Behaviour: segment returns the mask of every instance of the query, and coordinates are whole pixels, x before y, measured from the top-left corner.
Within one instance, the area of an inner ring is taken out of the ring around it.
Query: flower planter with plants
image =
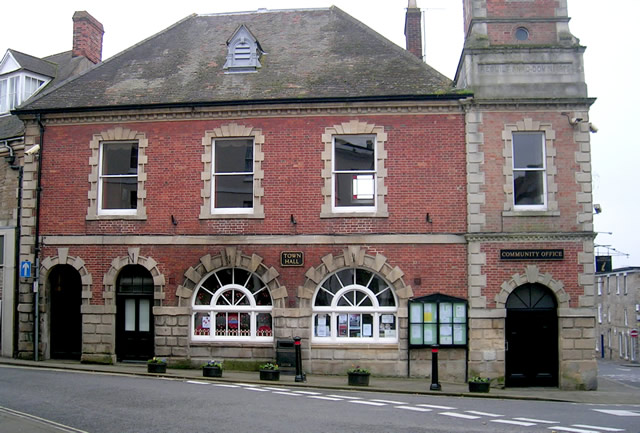
[[[347,371],[348,377],[348,386],[369,386],[370,372],[368,369],[357,366],[352,368]]]
[[[148,373],[151,373],[162,374],[166,373],[167,365],[167,363],[165,359],[155,357],[147,361],[147,369]]]
[[[490,389],[490,379],[476,376],[470,378],[468,382],[469,392],[481,392],[488,393]]]
[[[272,363],[267,363],[259,366],[260,380],[279,381],[280,375],[279,365]]]
[[[222,363],[217,361],[208,361],[208,362],[202,366],[203,377],[222,377],[223,367]]]

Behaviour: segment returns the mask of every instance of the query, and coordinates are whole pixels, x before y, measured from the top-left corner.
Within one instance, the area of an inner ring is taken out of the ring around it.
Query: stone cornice
[[[475,233],[465,235],[465,239],[469,242],[563,242],[592,241],[595,237],[597,233],[589,232],[568,232],[564,233]]]
[[[316,103],[312,104],[252,105],[236,105],[208,107],[142,108],[127,110],[122,109],[60,113],[45,113],[43,119],[47,125],[65,125],[78,124],[165,121],[201,120],[220,119],[227,120],[266,117],[336,116],[369,115],[445,114],[462,113],[458,99],[446,100],[391,102]],[[34,121],[36,115],[24,114],[20,116],[23,121]]]
[[[168,235],[69,235],[49,235],[43,236],[43,246],[67,245],[221,245],[333,245],[368,244],[466,244],[464,236],[453,234],[359,234],[357,235],[230,235],[225,236],[205,235],[184,235],[180,236]]]
[[[563,110],[561,111],[582,110],[587,110],[596,100],[596,98],[567,98],[563,99],[549,98],[521,99],[482,99],[473,97],[466,99],[460,104],[466,108],[470,106],[476,109],[484,111],[510,111],[519,110],[536,111]]]

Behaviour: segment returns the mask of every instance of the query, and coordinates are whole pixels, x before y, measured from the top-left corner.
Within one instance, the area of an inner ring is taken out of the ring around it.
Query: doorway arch
[[[530,386],[558,386],[558,321],[557,310],[558,302],[552,290],[539,283],[527,283],[514,289],[506,300],[505,349],[506,376],[505,383],[507,387]]]
[[[82,279],[78,271],[71,265],[64,264],[53,266],[48,275],[50,309],[50,357],[56,359],[69,359],[80,360],[82,352],[82,316],[81,312],[82,296]]]

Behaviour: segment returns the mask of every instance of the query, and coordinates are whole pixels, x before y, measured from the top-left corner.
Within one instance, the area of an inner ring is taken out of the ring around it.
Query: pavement
[[[441,391],[430,391],[431,379],[371,376],[369,387],[348,387],[346,375],[326,375],[306,374],[306,382],[295,382],[295,374],[281,374],[279,384],[288,387],[302,387],[323,389],[350,390],[405,394],[466,397],[552,401],[597,404],[629,404],[640,405],[640,381],[634,386],[615,379],[601,376],[598,377],[598,389],[594,391],[573,391],[544,387],[518,388],[491,388],[489,393],[469,393],[467,383],[456,383],[440,382]],[[118,363],[114,365],[84,364],[77,361],[52,360],[34,361],[5,358],[0,358],[0,365],[57,370],[64,370],[94,373],[167,378],[178,380],[195,380],[202,381],[259,384],[273,386],[273,382],[259,380],[259,372],[224,370],[222,378],[203,378],[201,369],[182,369],[168,368],[166,375],[147,373],[146,363]],[[631,370],[636,377],[640,376],[640,364],[617,363],[621,368],[638,367]],[[600,363],[617,364],[613,361],[604,361]]]

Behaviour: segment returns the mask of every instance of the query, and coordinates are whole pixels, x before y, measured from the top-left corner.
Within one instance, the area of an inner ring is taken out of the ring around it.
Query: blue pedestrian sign
[[[31,276],[31,262],[29,261],[22,261],[20,265],[20,277],[23,278],[30,278]]]

